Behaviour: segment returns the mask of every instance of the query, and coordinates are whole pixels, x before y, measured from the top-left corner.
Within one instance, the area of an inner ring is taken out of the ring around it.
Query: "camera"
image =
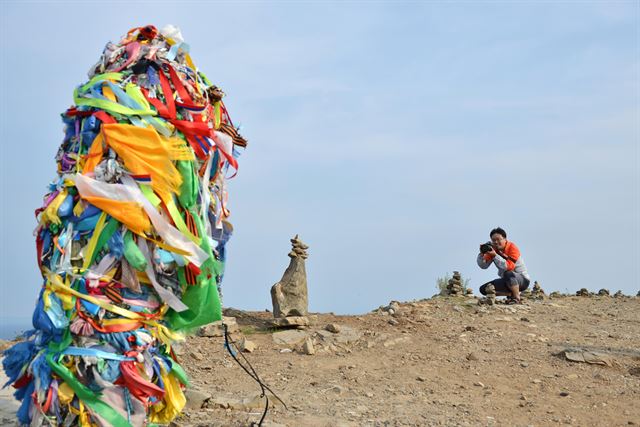
[[[493,248],[491,243],[487,242],[480,245],[480,252],[484,254],[485,253],[492,251]]]

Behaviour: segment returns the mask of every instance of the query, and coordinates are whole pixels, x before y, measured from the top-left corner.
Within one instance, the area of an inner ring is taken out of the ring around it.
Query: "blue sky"
[[[36,224],[33,214],[55,172],[54,156],[63,136],[60,115],[72,102],[73,87],[86,81],[86,71],[98,58],[104,45],[137,25],[173,23],[181,28],[196,64],[227,93],[226,105],[251,144],[241,158],[239,174],[230,183],[230,203],[235,234],[228,246],[229,256],[224,286],[225,305],[246,309],[271,308],[269,289],[280,278],[288,263],[289,238],[298,233],[311,248],[307,266],[311,311],[361,313],[393,299],[406,300],[434,295],[436,278],[457,269],[475,288],[494,277],[495,270],[481,271],[475,264],[477,248],[492,227],[502,225],[521,249],[533,278],[548,291],[609,288],[635,294],[640,288],[640,8],[638,2],[513,2],[224,2],[161,3],[3,2],[1,6],[1,162],[1,318],[29,318],[40,284],[32,232]]]

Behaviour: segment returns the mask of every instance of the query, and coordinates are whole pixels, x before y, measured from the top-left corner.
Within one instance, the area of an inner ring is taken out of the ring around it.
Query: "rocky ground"
[[[273,398],[264,426],[422,426],[435,425],[540,426],[562,424],[581,426],[607,426],[640,425],[640,297],[559,297],[517,305],[478,306],[474,298],[457,297],[395,303],[361,316],[340,316],[325,314],[311,315],[311,326],[303,330],[276,330],[270,325],[271,313],[226,310],[226,315],[235,317],[240,330],[231,335],[235,341],[243,341],[250,353],[244,353],[261,377],[286,403],[287,409]],[[181,362],[192,378],[189,407],[174,426],[246,426],[260,419],[264,405],[259,387],[233,360],[226,351],[222,337],[192,337],[177,349]],[[0,396],[2,410],[6,411],[6,397]]]
[[[279,404],[270,409],[265,425],[304,426],[496,425],[515,426],[566,424],[607,426],[640,425],[640,297],[563,297],[528,302],[524,305],[479,306],[474,298],[459,297],[395,303],[362,316],[338,316],[322,313],[312,318],[312,326],[305,330],[274,331],[269,325],[270,313],[226,311],[236,317],[241,332],[232,335],[237,340],[244,336],[257,347],[246,355],[262,378],[285,402],[288,409]],[[180,350],[182,360],[203,400],[193,399],[193,406],[175,424],[182,426],[246,425],[260,419],[263,405],[257,384],[239,368],[226,352],[221,338],[193,337]]]

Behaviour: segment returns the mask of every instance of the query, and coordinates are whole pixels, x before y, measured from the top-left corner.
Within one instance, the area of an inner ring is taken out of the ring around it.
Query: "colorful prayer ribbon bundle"
[[[58,173],[36,214],[39,223],[36,232],[37,259],[44,281],[33,316],[33,330],[27,333],[27,339],[6,350],[2,365],[21,405],[17,415],[20,423],[33,426],[138,426],[170,423],[187,403],[182,390],[189,382],[174,353],[171,345],[199,326],[221,319],[221,284],[225,259],[225,245],[233,231],[228,219],[226,180],[231,170],[237,171],[237,156],[247,143],[232,123],[222,99],[225,94],[194,66],[179,30],[171,25],[159,30],[152,25],[131,29],[119,43],[107,43],[99,62],[89,71],[89,81],[74,90],[74,105],[61,116],[66,127],[64,139],[56,156]]]

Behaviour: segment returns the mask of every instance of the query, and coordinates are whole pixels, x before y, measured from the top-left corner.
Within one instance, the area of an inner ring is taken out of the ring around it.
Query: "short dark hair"
[[[490,239],[495,233],[502,235],[506,240],[507,235],[505,230],[500,227],[495,227],[497,228],[492,229],[490,233]]]

